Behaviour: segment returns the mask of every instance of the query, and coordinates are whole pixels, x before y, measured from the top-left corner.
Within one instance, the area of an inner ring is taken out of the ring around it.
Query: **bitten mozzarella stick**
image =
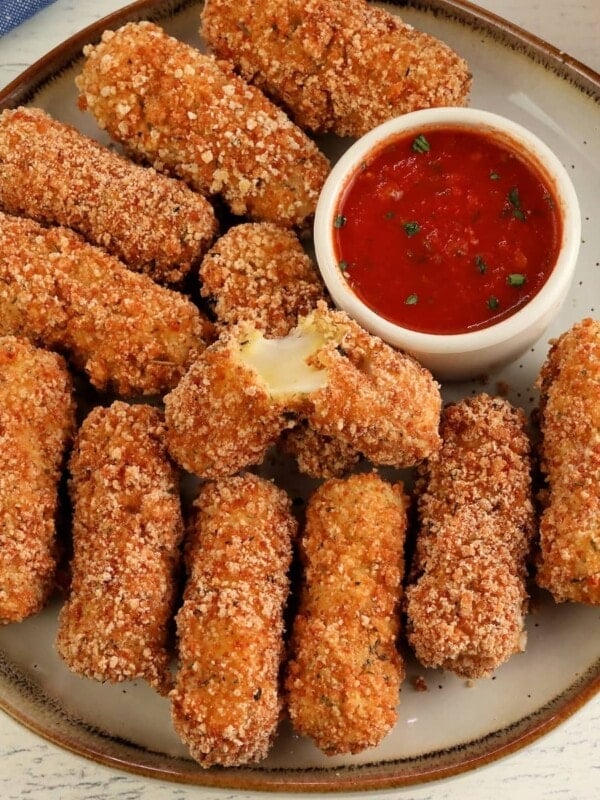
[[[400,484],[392,487],[374,473],[327,481],[313,495],[308,503],[305,533],[301,541],[301,554],[304,562],[305,580],[292,636],[292,654],[285,683],[291,720],[297,731],[312,738],[318,747],[327,754],[355,753],[378,744],[396,722],[400,683],[405,672],[395,644],[398,635],[407,501]]]
[[[246,0],[209,0],[204,4],[201,33],[215,54],[234,63],[242,75],[284,106],[299,126],[317,132],[332,132],[342,136],[359,136],[388,119],[417,109],[438,106],[465,105],[472,80],[467,64],[444,43],[402,22],[399,17],[362,0],[262,0],[261,4]]]
[[[288,570],[291,558],[291,543],[296,531],[296,523],[290,512],[290,502],[286,494],[271,483],[254,475],[245,475],[204,484],[196,503],[197,515],[187,549],[188,578],[182,607],[177,616],[180,662],[175,688],[171,692],[173,725],[195,759],[205,768],[215,764],[233,766],[258,761],[266,756],[275,734],[281,711],[281,700],[278,685],[283,649],[283,610],[288,594]]]
[[[318,195],[329,168],[327,160],[312,141],[257,89],[242,81],[225,62],[220,62],[169,36],[159,27],[149,22],[127,24],[118,30],[105,32],[99,45],[86,47],[87,60],[77,81],[81,107],[93,113],[101,127],[136,156],[153,164],[156,169],[177,175],[204,195],[221,195],[235,215],[247,215],[252,219],[278,222],[284,226],[299,225],[314,212]]]
[[[0,334],[25,336],[40,344],[66,352],[74,365],[87,373],[92,384],[99,390],[111,389],[122,395],[159,394],[175,386],[190,364],[205,347],[204,337],[210,335],[212,327],[189,299],[152,281],[148,276],[131,272],[118,260],[86,242],[77,234],[65,227],[45,228],[36,222],[0,213]]]
[[[64,451],[72,436],[75,422],[71,380],[61,356],[36,348],[26,340],[6,336],[0,338],[0,624],[19,621],[41,610],[53,588],[57,556],[55,517],[57,506],[57,488]]]
[[[44,223],[64,225],[78,231],[90,242],[104,248],[135,270],[145,272],[159,282],[173,283],[181,281],[193,265],[197,264],[215,236],[217,228],[216,218],[209,202],[180,182],[135,164],[80,133],[73,127],[54,120],[40,109],[22,107],[14,110],[5,110],[0,116],[0,207],[11,214],[28,216]]]
[[[540,520],[540,550],[536,580],[539,585],[549,590],[557,601],[575,601],[598,605],[600,601],[600,457],[597,432],[600,428],[600,322],[587,318],[576,324],[553,344],[540,375],[541,399],[541,466],[547,482],[547,490],[544,494],[545,507]]]
[[[524,649],[524,614],[526,606],[525,567],[534,525],[531,485],[530,443],[524,428],[525,415],[502,399],[482,394],[447,407],[443,412],[441,426],[442,446],[421,468],[418,505],[420,526],[412,578],[417,580],[407,588],[408,639],[421,663],[427,667],[442,667],[470,679],[487,676],[514,653]]]
[[[163,441],[164,432],[160,411],[145,405],[130,405],[117,401],[108,408],[97,407],[88,415],[78,434],[70,464],[71,478],[70,487],[73,504],[73,543],[72,582],[68,600],[61,610],[56,644],[59,654],[73,672],[99,681],[118,682],[142,677],[161,692],[169,689],[167,642],[175,598],[175,583],[183,528],[176,471],[167,458]]]

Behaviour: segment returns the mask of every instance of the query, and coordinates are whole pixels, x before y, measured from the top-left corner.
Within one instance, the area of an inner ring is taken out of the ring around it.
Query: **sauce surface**
[[[334,222],[334,248],[338,264],[352,290],[369,307],[387,320],[417,331],[440,334],[456,334],[484,328],[514,313],[540,291],[554,266],[561,243],[561,222],[551,190],[534,167],[487,135],[461,128],[437,128],[396,137],[373,153],[350,178],[339,201]]]

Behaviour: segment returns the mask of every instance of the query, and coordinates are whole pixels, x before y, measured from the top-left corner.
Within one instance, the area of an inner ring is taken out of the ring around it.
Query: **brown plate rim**
[[[276,792],[327,792],[372,791],[409,786],[462,774],[509,755],[547,734],[579,710],[600,691],[600,659],[589,671],[542,708],[515,723],[511,728],[492,732],[477,742],[485,750],[465,757],[466,748],[475,746],[475,741],[457,745],[446,751],[437,751],[410,758],[385,762],[385,774],[381,764],[367,764],[342,768],[282,769],[248,768],[202,770],[190,760],[188,770],[181,770],[182,760],[151,753],[124,741],[116,743],[130,754],[125,758],[114,755],[98,746],[82,744],[77,738],[78,732],[91,730],[81,721],[70,718],[55,709],[54,713],[63,718],[54,726],[40,722],[35,715],[36,707],[48,700],[38,688],[32,686],[29,700],[13,703],[0,696],[0,708],[30,730],[62,748],[101,764],[143,776],[205,787]],[[392,5],[426,11],[460,21],[475,31],[479,30],[542,65],[600,104],[600,73],[528,31],[466,0],[392,0]],[[200,0],[136,0],[79,31],[45,54],[0,91],[0,109],[25,104],[48,83],[80,58],[84,45],[98,41],[103,31],[133,20],[148,19],[159,21],[174,15]],[[106,733],[91,731],[103,741],[113,741]],[[72,737],[60,728],[66,721]],[[403,771],[403,764],[412,764],[410,771]],[[440,756],[447,758],[447,763],[439,765]]]

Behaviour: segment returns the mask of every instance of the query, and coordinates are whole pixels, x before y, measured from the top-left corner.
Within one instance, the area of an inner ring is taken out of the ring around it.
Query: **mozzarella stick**
[[[66,352],[74,366],[85,371],[94,387],[100,390],[112,390],[121,395],[160,394],[175,386],[190,364],[203,349],[212,327],[189,299],[152,281],[148,276],[131,272],[118,260],[82,239],[80,235],[64,227],[46,228],[34,221],[0,213],[0,335],[11,334],[27,337],[39,344]]]
[[[358,752],[378,744],[396,722],[400,684],[405,670],[395,645],[398,634],[407,502],[401,485],[391,486],[373,473],[326,481],[310,498],[307,509],[306,527],[301,543],[305,580],[292,633],[292,655],[285,680],[290,718],[296,731],[312,738],[320,749],[329,755]]]
[[[235,74],[231,67],[169,36],[159,27],[149,22],[127,24],[118,30],[105,32],[100,43],[85,49],[87,59],[77,80],[81,109],[89,109],[103,128],[137,157],[151,163],[156,169],[177,175],[202,194],[221,196],[235,215],[246,215],[255,220],[274,221],[286,226],[299,225],[314,212],[318,195],[330,166],[314,143],[256,88],[248,85]]]
[[[180,540],[183,532],[177,474],[167,457],[163,441],[164,431],[160,411],[145,405],[130,405],[117,401],[108,408],[97,407],[88,415],[78,434],[70,464],[71,477],[70,488],[73,505],[73,544],[72,581],[68,600],[61,610],[56,645],[59,654],[73,672],[98,681],[117,682],[143,677],[162,693],[170,687],[168,643],[170,621],[173,615]]]
[[[530,443],[525,431],[525,415],[505,400],[482,394],[447,407],[442,414],[441,428],[442,446],[421,468],[418,506],[420,527],[410,585],[406,593],[408,639],[421,663],[427,667],[441,667],[468,678],[486,677],[515,652],[523,651],[525,642],[524,617],[527,600],[525,584],[526,561],[534,528],[534,517],[531,493]]]
[[[600,322],[587,318],[576,324],[553,343],[540,375],[541,401],[541,467],[548,485],[543,497],[545,506],[540,520],[540,548],[536,579],[538,584],[551,592],[557,602],[572,601],[600,605],[600,456],[597,433],[600,427]]]
[[[200,265],[201,295],[213,301],[214,310],[220,324],[225,326],[246,321],[273,337],[286,335],[297,323],[299,317],[308,314],[325,295],[315,266],[304,250],[296,234],[273,223],[247,223],[233,227],[214,244]]]
[[[290,512],[290,501],[284,492],[265,480],[249,474],[204,484],[196,503],[197,515],[187,548],[188,577],[183,606],[177,616],[180,664],[175,687],[171,693],[173,726],[195,759],[205,768],[213,765],[234,766],[257,761],[266,757],[282,711],[278,680],[283,651],[283,609],[288,593],[288,570],[291,558],[291,541],[296,531],[296,523]]]
[[[286,108],[299,126],[317,132],[332,132],[342,136],[359,136],[386,120],[421,108],[462,105],[467,101],[471,80],[467,63],[441,41],[406,24],[397,16],[364,0],[263,0],[260,4],[247,0],[207,0],[203,8],[201,34],[215,54],[234,63],[242,75]]]
[[[180,182],[135,164],[80,133],[73,127],[54,120],[40,109],[21,107],[13,110],[5,110],[0,116],[0,207],[11,214],[28,216],[40,222],[71,227],[92,243],[102,247],[137,271],[145,272],[158,282],[173,283],[181,281],[193,265],[197,265],[216,234],[217,222],[211,205],[207,200]]]
[[[55,519],[57,508],[57,488],[65,449],[72,437],[74,426],[74,408],[71,379],[61,356],[36,348],[26,340],[5,336],[0,338],[0,624],[21,621],[42,609],[53,588],[57,559]]]

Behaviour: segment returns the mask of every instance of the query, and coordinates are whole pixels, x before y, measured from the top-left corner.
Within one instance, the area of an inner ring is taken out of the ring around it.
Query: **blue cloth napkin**
[[[0,0],[0,36],[4,35],[17,26],[42,9],[52,4],[55,0]]]

